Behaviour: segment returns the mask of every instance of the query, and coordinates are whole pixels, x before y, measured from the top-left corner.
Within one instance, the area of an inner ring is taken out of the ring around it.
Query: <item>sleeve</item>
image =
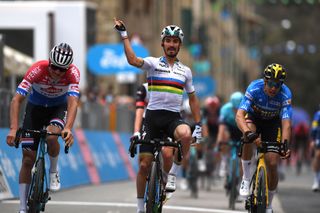
[[[312,123],[311,128],[312,126],[311,131],[311,136],[314,141],[316,139],[317,131],[319,128],[320,115],[320,111],[319,111],[315,113]]]
[[[192,74],[191,70],[188,68],[186,73],[186,77],[185,90],[188,94],[194,93],[195,91],[194,84],[193,86]]]
[[[146,104],[145,100],[147,92],[145,87],[142,85],[141,84],[137,90],[136,95],[136,108],[144,108]]]
[[[79,98],[80,96],[79,81],[80,83],[80,72],[76,66],[72,65],[70,68],[69,78],[69,85],[67,95],[69,96],[73,96]]]
[[[287,89],[286,87],[284,95],[283,97],[284,97],[282,102],[281,117],[282,120],[289,119],[291,120],[292,118],[292,113],[291,96],[292,98],[291,92],[288,87]]]
[[[248,112],[253,102],[254,93],[251,89],[251,84],[250,84],[247,89],[243,98],[239,106],[239,109],[241,109],[247,112]]]
[[[18,86],[16,92],[17,93],[24,96],[27,96],[30,91],[31,91],[32,85],[41,75],[41,65],[46,62],[42,61],[39,61],[39,62],[34,63],[28,70],[25,75],[22,81]]]
[[[149,69],[153,67],[153,63],[152,63],[154,59],[154,57],[145,57],[144,59],[143,57],[143,62],[144,60],[142,67],[141,65],[141,69],[144,71],[146,71],[151,70]]]

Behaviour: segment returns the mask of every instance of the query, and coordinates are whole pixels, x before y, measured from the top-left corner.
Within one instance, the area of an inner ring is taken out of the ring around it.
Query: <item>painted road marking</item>
[[[120,207],[136,207],[136,203],[126,203],[106,202],[90,202],[70,201],[50,201],[45,205],[65,205],[86,206],[99,206]],[[169,206],[165,205],[164,208],[165,209],[175,210],[179,211],[198,212],[219,213],[242,213],[247,211],[235,211],[219,209],[200,208],[196,207],[176,206]],[[15,204],[19,204],[19,200],[5,200],[7,201],[3,201],[0,203]]]

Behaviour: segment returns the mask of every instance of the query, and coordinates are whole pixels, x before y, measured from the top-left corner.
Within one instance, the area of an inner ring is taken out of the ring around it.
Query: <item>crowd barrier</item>
[[[58,167],[61,179],[61,185],[62,189],[74,187],[81,185],[106,183],[107,182],[123,180],[134,179],[138,168],[138,163],[136,158],[132,159],[128,154],[129,141],[130,135],[126,133],[95,131],[76,129],[74,132],[75,140],[74,144],[70,149],[68,154],[64,153],[63,139],[59,139],[61,146],[58,164]],[[2,140],[0,144],[0,199],[15,198],[19,196],[18,189],[18,185],[19,171],[21,166],[22,152],[21,146],[17,149],[6,144],[5,139],[9,129],[0,129],[0,137]],[[49,167],[48,155],[46,160],[47,170]]]

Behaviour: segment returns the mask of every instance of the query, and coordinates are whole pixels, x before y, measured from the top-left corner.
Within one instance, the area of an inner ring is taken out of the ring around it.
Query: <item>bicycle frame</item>
[[[163,146],[169,146],[178,148],[178,160],[181,161],[182,157],[181,145],[180,142],[174,142],[169,138],[164,140],[160,139],[155,139],[148,141],[143,140],[139,140],[132,142],[129,149],[131,157],[134,157],[134,147],[138,144],[143,144],[154,145],[153,154],[153,159],[150,172],[148,176],[146,186],[144,198],[145,203],[147,203],[147,213],[155,213],[153,212],[161,213],[162,209],[163,202],[165,199],[165,194],[163,177],[162,168],[163,162],[161,152]]]

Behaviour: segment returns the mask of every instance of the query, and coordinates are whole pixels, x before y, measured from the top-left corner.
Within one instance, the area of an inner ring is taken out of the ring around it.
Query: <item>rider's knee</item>
[[[139,169],[140,174],[147,176],[145,175],[147,175],[150,168],[150,164],[151,165],[149,161],[147,160],[143,160],[140,162]]]
[[[27,168],[25,169],[29,169],[31,170],[33,166],[35,161],[32,157],[26,156],[24,157],[23,158],[22,163],[22,167]]]

